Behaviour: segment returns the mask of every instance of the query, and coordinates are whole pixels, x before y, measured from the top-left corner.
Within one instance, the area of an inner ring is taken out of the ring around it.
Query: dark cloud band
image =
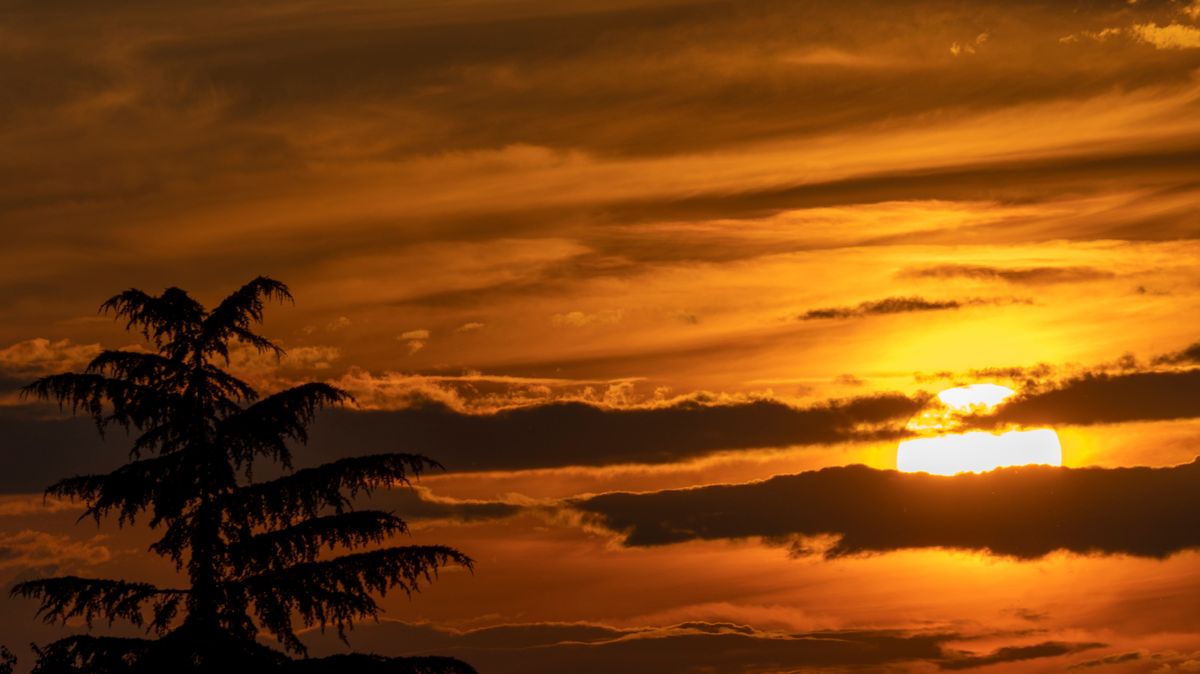
[[[1182,419],[1200,416],[1200,368],[1182,371],[1152,371],[1117,374],[1095,373],[1068,380],[1053,388],[1026,393],[1012,399],[997,410],[995,414],[978,419],[976,423],[983,427],[1015,423],[1025,425],[1064,424],[1080,425]]]
[[[894,394],[849,399],[803,408],[768,400],[731,404],[685,403],[653,408],[608,408],[579,403],[563,403],[511,409],[488,415],[463,414],[436,403],[387,412],[345,412],[326,415],[314,428],[310,450],[325,455],[367,447],[398,446],[436,456],[451,471],[508,470],[635,463],[658,464],[688,460],[723,450],[826,444],[903,437],[903,425],[923,404],[919,399]]]
[[[761,482],[639,494],[611,492],[573,504],[598,524],[622,535],[626,546],[648,546],[702,540],[760,537],[782,541],[829,534],[839,538],[825,554],[832,556],[920,548],[968,549],[1025,559],[1037,558],[1055,551],[1130,555],[1159,558],[1200,545],[1200,531],[1192,516],[1200,506],[1200,462],[1168,468],[1079,469],[1029,466],[948,477],[848,466],[777,477]]]
[[[297,461],[315,463],[336,457],[396,449],[427,454],[454,471],[512,470],[635,463],[657,464],[683,461],[726,450],[829,444],[904,437],[904,423],[922,406],[922,400],[894,394],[839,400],[800,409],[772,399],[726,404],[691,402],[647,408],[611,408],[573,402],[515,408],[492,414],[466,414],[434,402],[392,411],[329,411],[314,425],[309,446],[298,448]],[[81,473],[109,470],[123,462],[130,441],[119,431],[103,440],[96,439],[94,425],[80,418],[59,418],[47,408],[0,408],[0,492],[33,492],[62,477],[63,465]]]

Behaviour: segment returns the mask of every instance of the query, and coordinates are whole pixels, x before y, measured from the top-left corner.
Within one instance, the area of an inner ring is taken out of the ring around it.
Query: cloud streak
[[[907,297],[890,297],[878,300],[865,301],[853,306],[812,309],[799,316],[802,321],[830,319],[843,319],[896,314],[954,310],[970,306],[990,305],[1012,303],[1029,303],[1029,300],[1001,299],[933,300],[914,296]]]
[[[1114,274],[1110,271],[1082,266],[1046,267],[1000,267],[985,265],[944,264],[909,269],[902,272],[901,276],[915,278],[941,278],[945,279],[962,278],[982,280],[995,280],[1024,285],[1038,285],[1085,282],[1112,278]]]

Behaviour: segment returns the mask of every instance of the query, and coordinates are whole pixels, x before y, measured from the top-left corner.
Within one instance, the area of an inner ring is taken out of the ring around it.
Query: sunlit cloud
[[[1158,49],[1187,49],[1200,48],[1200,28],[1174,23],[1162,26],[1152,23],[1134,25],[1131,30],[1138,40],[1151,45]]]
[[[37,337],[10,345],[0,350],[0,371],[9,376],[34,376],[68,371],[82,368],[102,351],[99,344],[77,344],[66,338],[53,341],[47,338]]]
[[[593,313],[587,313],[580,311],[574,311],[552,315],[552,323],[557,326],[576,327],[583,327],[593,325],[611,325],[621,321],[624,313],[620,310],[605,310]]]
[[[114,554],[104,542],[107,537],[98,535],[88,540],[80,540],[33,530],[24,530],[0,534],[0,571],[9,572],[22,569],[44,572],[51,569],[72,570],[108,562]]]

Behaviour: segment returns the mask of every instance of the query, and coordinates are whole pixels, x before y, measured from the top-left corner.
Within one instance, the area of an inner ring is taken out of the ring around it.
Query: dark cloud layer
[[[946,669],[963,669],[1041,657],[1053,657],[1091,648],[1097,644],[1052,642],[1023,647],[1003,648],[988,654],[976,655],[946,648],[945,644],[960,637],[953,633],[873,630],[849,630],[790,633],[763,632],[750,626],[719,622],[693,622],[665,627],[621,628],[579,623],[549,623],[515,624],[459,632],[422,625],[386,621],[376,626],[363,626],[350,637],[354,648],[409,655],[431,652],[453,655],[469,662],[482,672],[535,674],[568,671],[583,674],[605,674],[626,669],[635,662],[637,671],[723,674],[736,672],[860,668],[872,669],[914,661],[933,662]],[[315,652],[333,652],[341,650],[331,636],[309,635]]]
[[[1192,516],[1200,506],[1200,459],[1192,463],[1169,468],[1080,469],[1028,466],[947,477],[849,466],[777,477],[761,482],[639,494],[609,493],[573,504],[598,524],[622,535],[626,546],[648,546],[699,540],[759,537],[783,541],[796,536],[832,535],[841,537],[826,554],[833,556],[928,547],[978,550],[1020,558],[1036,558],[1058,550],[1080,553],[1124,554],[1159,558],[1200,545],[1200,531]],[[803,552],[804,544],[794,543],[794,550]]]
[[[1101,647],[1105,644],[1095,643],[1046,642],[1039,644],[1025,646],[1003,647],[989,654],[978,656],[972,656],[939,664],[942,669],[953,670],[960,670],[1026,660],[1066,655],[1094,648]]]
[[[1171,364],[1194,363],[1200,364],[1200,341],[1178,352],[1164,355],[1156,359],[1157,363]]]
[[[832,401],[800,409],[775,400],[717,404],[692,401],[657,407],[613,408],[573,401],[515,408],[492,414],[466,414],[434,402],[388,411],[343,410],[324,413],[314,426],[310,446],[299,448],[298,459],[309,464],[366,451],[415,451],[435,457],[451,471],[509,470],[684,461],[720,451],[902,438],[906,421],[924,405],[923,399],[891,394]],[[991,415],[970,420],[975,426],[1093,424],[1200,418],[1200,370],[1091,374],[1018,396]],[[0,407],[0,492],[36,492],[67,474],[109,471],[125,460],[130,439],[118,428],[101,440],[87,419],[66,417],[46,406]]]
[[[508,470],[631,463],[665,463],[696,458],[716,451],[834,443],[903,437],[905,421],[922,406],[922,400],[894,394],[847,399],[800,409],[771,399],[732,404],[683,403],[649,408],[609,408],[574,402],[515,408],[492,414],[465,414],[435,402],[393,411],[338,410],[325,413],[314,424],[309,445],[297,449],[298,462],[317,463],[343,456],[383,451],[408,451],[431,455],[452,471]],[[67,474],[109,471],[124,461],[131,441],[119,428],[98,440],[94,425],[86,419],[59,415],[49,406],[0,407],[0,492],[36,492]]]
[[[1051,389],[1021,394],[1000,407],[995,414],[978,420],[982,426],[1013,423],[1028,425],[1053,424],[1072,424],[1081,425],[1194,418],[1200,415],[1200,368],[1182,371],[1138,372],[1122,374],[1095,373],[1068,380]]]
[[[1111,665],[1134,661],[1141,659],[1141,653],[1137,652],[1129,652],[1080,662],[1070,666],[1069,669],[1084,669]]]
[[[505,470],[632,463],[665,463],[696,458],[716,451],[835,443],[901,437],[906,420],[921,407],[922,401],[899,395],[884,395],[836,401],[807,408],[793,407],[778,401],[764,400],[733,404],[705,404],[690,402],[654,408],[607,408],[572,402],[511,409],[488,415],[464,414],[434,403],[394,411],[338,412],[326,414],[314,427],[309,451],[321,456],[358,452],[370,446],[428,453],[453,471]]]

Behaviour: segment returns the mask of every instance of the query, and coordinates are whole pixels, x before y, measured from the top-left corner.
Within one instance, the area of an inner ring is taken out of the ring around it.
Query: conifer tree
[[[224,369],[237,342],[266,354],[283,355],[279,346],[253,331],[267,302],[293,299],[284,283],[259,276],[209,310],[178,287],[154,296],[132,288],[111,298],[100,307],[144,335],[153,351],[108,350],[95,357],[83,372],[45,376],[26,387],[23,393],[92,416],[100,433],[114,424],[131,432],[130,462],[108,474],[69,477],[46,489],[49,496],[79,499],[87,506],[83,518],[114,517],[121,526],[143,520],[159,534],[150,550],[171,560],[188,580],[170,588],[135,581],[64,576],[16,584],[11,594],[40,600],[39,615],[48,622],[123,620],[147,630],[147,639],[75,635],[38,649],[38,674],[132,672],[410,672],[419,674],[474,672],[468,665],[448,657],[392,658],[357,654],[310,660],[296,630],[309,626],[335,629],[342,639],[357,620],[377,618],[380,610],[376,597],[394,589],[410,594],[448,564],[472,567],[469,557],[445,546],[378,547],[406,529],[405,521],[390,512],[354,509],[353,499],[377,489],[408,485],[409,478],[440,465],[420,454],[386,453],[346,458],[313,468],[293,469],[290,444],[307,441],[307,428],[319,409],[348,402],[349,394],[325,383],[308,383],[262,397],[249,385]],[[272,461],[285,469],[282,478],[255,482],[254,462]],[[282,651],[258,642],[261,631],[277,639]]]

